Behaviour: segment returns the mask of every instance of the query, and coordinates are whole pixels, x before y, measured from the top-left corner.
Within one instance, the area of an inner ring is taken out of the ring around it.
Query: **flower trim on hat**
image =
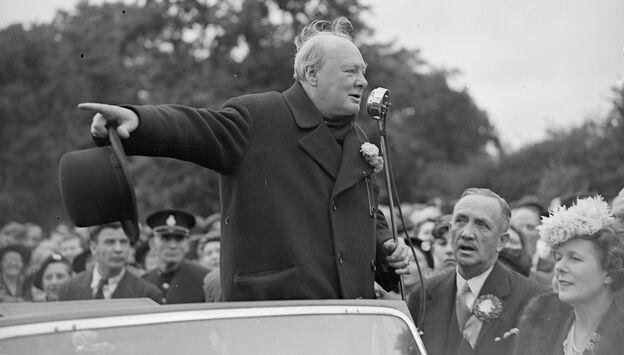
[[[384,166],[384,162],[382,157],[380,157],[379,153],[379,149],[376,145],[366,142],[361,145],[360,150],[365,160],[373,167],[374,173],[378,173],[382,170]]]
[[[548,246],[554,246],[565,242],[575,237],[584,236],[590,236],[605,226],[614,222],[614,218],[610,210],[608,205],[604,200],[602,196],[598,196],[579,199],[569,208],[562,206],[558,206],[552,211],[548,217],[542,217],[542,224],[537,227],[540,237]]]
[[[499,318],[501,316],[503,309],[503,305],[501,300],[497,297],[491,294],[487,294],[481,296],[477,298],[472,309],[472,314],[476,316],[479,320],[484,321],[488,321]]]

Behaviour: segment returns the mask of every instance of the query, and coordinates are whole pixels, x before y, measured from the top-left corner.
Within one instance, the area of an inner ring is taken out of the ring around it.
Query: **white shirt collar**
[[[108,283],[104,293],[110,295],[112,294],[123,277],[125,273],[125,266],[121,272],[117,275],[108,279]],[[94,294],[97,290],[99,284],[102,277],[98,270],[97,263],[93,269],[92,281],[90,286]],[[108,298],[110,297],[105,297]]]
[[[457,293],[463,288],[466,282],[470,287],[471,293],[467,297],[467,303],[470,308],[474,302],[479,294],[486,280],[492,271],[494,266],[493,264],[492,266],[479,275],[469,279],[470,280],[465,280],[460,274],[457,267],[456,272],[456,277]]]

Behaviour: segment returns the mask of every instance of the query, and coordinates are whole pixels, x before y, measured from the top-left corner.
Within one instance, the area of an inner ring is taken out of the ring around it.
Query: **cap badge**
[[[176,220],[174,216],[170,214],[166,221],[167,226],[171,227],[176,226]]]

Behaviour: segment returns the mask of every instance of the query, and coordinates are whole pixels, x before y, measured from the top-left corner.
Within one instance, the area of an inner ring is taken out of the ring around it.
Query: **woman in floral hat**
[[[514,354],[563,354],[567,355],[590,354],[621,354],[624,348],[624,312],[615,301],[615,293],[624,286],[624,231],[621,223],[614,218],[607,204],[601,196],[580,199],[569,208],[557,207],[542,223],[539,229],[540,239],[552,248],[556,260],[553,283],[558,292],[537,297],[526,308],[520,322],[518,335]]]

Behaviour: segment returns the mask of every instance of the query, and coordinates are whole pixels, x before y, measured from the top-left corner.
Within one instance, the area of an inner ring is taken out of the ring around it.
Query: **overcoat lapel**
[[[342,159],[340,163],[340,167],[335,185],[332,194],[332,198],[355,184],[365,177],[366,177],[372,174],[372,168],[363,157],[360,151],[361,144],[363,143],[357,135],[354,126],[346,135],[344,139],[343,146]]]
[[[364,159],[359,150],[363,142],[357,135],[355,127],[348,132],[344,138],[341,157],[340,147],[326,125],[322,123],[323,118],[303,89],[300,83],[296,83],[284,92],[284,98],[290,109],[298,126],[303,129],[312,129],[309,133],[300,138],[298,142],[302,149],[330,175],[336,180],[332,194],[332,198],[355,184],[364,177],[372,174],[372,168]]]
[[[295,82],[283,95],[285,100],[289,107],[298,126],[305,130],[311,131],[299,139],[298,143],[307,154],[326,172],[333,178],[336,179],[340,165],[340,147],[325,124],[322,124],[322,117],[320,113],[309,98],[299,83]]]
[[[322,167],[324,171],[328,173],[333,178],[336,180],[340,164],[340,150],[336,141],[325,124],[319,124],[314,130],[300,139],[298,143],[311,158]]]
[[[509,278],[503,269],[503,267],[496,263],[491,273],[485,282],[480,292],[479,296],[489,294],[493,295],[501,299],[503,306],[503,311],[500,318],[484,322],[480,331],[479,336],[475,345],[476,350],[485,339],[493,339],[510,329],[504,329],[504,324],[511,324],[516,323],[512,320],[507,318],[510,317],[509,312],[505,312],[505,300],[511,293],[511,287]]]

